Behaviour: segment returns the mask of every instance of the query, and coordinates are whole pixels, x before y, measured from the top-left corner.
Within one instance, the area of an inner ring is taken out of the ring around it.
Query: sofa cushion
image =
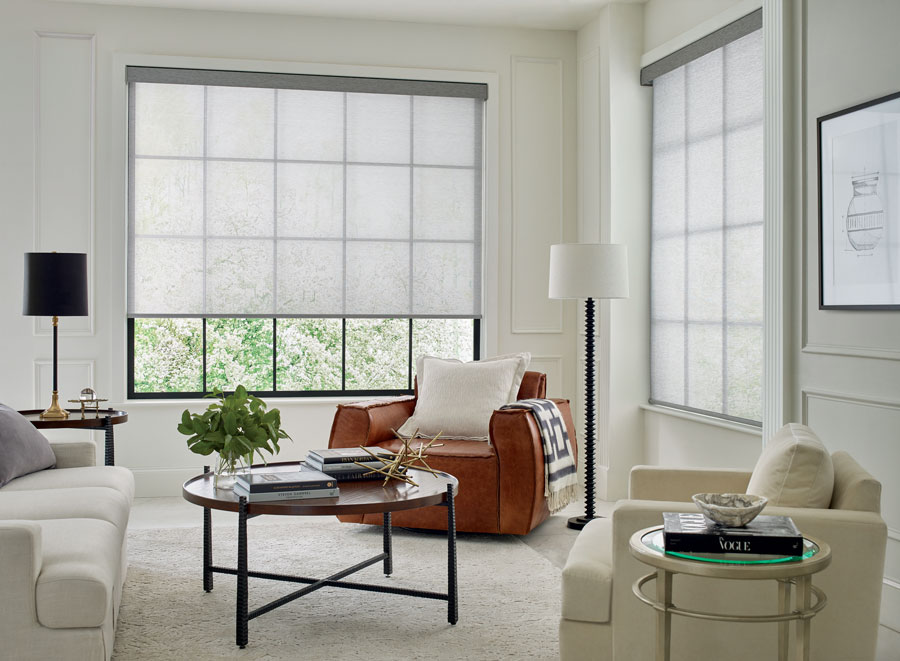
[[[516,354],[482,361],[475,361],[467,363],[424,356],[417,361],[417,374],[418,396],[414,413],[397,431],[405,436],[417,435],[431,437],[439,433],[446,437],[470,440],[488,440],[491,413],[501,406],[515,400],[531,354]]]
[[[57,628],[100,627],[112,611],[115,581],[121,565],[122,541],[120,532],[109,522],[96,519],[37,520],[41,528],[42,538],[42,564],[35,591],[36,610],[39,622],[45,627]]]
[[[80,487],[72,488],[10,491],[5,489],[0,491],[0,519],[15,519],[36,520],[86,518],[102,520],[114,524],[123,537],[126,531],[130,510],[130,503],[126,495],[119,491],[108,487]]]
[[[105,487],[115,489],[125,495],[130,505],[133,501],[134,495],[134,477],[129,469],[119,466],[90,466],[48,470],[23,476],[16,479],[7,484],[0,492],[25,490],[58,489],[85,487]]]
[[[496,461],[496,454],[494,447],[490,444],[468,440],[456,439],[445,439],[442,435],[435,444],[425,452],[428,462],[433,457],[489,458]],[[403,442],[398,440],[379,443],[378,445],[393,452],[399,452],[403,446]],[[410,448],[415,451],[421,446],[427,444],[427,441],[410,441]]]
[[[0,403],[0,487],[18,477],[55,466],[56,459],[49,442],[29,421],[16,411]]]
[[[877,514],[881,511],[880,507],[882,487],[881,483],[865,470],[854,458],[844,451],[837,451],[831,456],[834,468],[834,486],[830,508],[835,509],[872,512]]]
[[[562,617],[566,619],[590,622],[604,623],[610,621],[610,611],[613,571],[612,547],[613,533],[613,518],[598,518],[589,522],[578,535],[573,545],[562,573]]]
[[[769,506],[828,508],[831,501],[834,482],[834,470],[831,457],[824,445],[810,428],[796,423],[789,423],[780,429],[765,447],[753,471],[747,487],[748,493],[768,498]]]

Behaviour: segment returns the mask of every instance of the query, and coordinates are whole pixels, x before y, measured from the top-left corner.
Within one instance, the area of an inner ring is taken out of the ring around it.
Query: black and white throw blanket
[[[553,401],[546,399],[524,399],[505,405],[500,409],[526,409],[532,412],[540,430],[544,456],[545,490],[544,494],[547,499],[550,512],[555,513],[577,498],[577,476],[575,463],[568,433],[559,409]]]

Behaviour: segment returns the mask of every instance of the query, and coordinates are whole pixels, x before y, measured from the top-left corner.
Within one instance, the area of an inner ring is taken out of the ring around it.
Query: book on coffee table
[[[313,463],[309,456],[304,463],[312,468],[323,472],[331,476],[338,481],[371,480],[384,479],[385,475],[374,469],[380,469],[385,465],[380,462],[368,462],[362,465],[356,463],[350,464],[343,463],[323,465]],[[405,469],[399,471],[405,473]]]
[[[309,490],[300,489],[284,491],[258,492],[252,493],[244,488],[238,482],[234,486],[234,494],[245,497],[250,502],[265,502],[285,500],[299,500],[319,498],[330,498],[339,496],[339,489],[335,483],[335,488],[307,489]]]
[[[353,448],[336,448],[317,450],[309,450],[307,457],[307,461],[313,461],[324,465],[329,464],[334,464],[360,462],[377,462],[372,455],[377,455],[389,460],[395,454],[378,446],[367,447],[368,452],[357,447]]]
[[[248,472],[237,474],[235,484],[250,494],[305,491],[320,489],[333,489],[337,487],[335,478],[312,468],[301,463],[289,466],[258,467]]]
[[[790,517],[782,516],[759,515],[744,527],[729,527],[718,524],[708,519],[701,513],[681,513],[665,512],[663,535],[665,552],[745,554],[799,556],[803,554],[803,538]]]

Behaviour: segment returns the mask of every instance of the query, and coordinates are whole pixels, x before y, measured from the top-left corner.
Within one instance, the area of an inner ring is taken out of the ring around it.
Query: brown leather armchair
[[[432,468],[452,474],[459,480],[459,492],[456,501],[457,531],[508,534],[526,534],[548,517],[549,512],[544,494],[544,459],[539,430],[531,412],[523,409],[494,410],[490,422],[490,442],[440,438],[444,446],[429,448],[427,461]],[[329,441],[329,447],[379,446],[396,451],[402,445],[391,429],[398,429],[415,410],[416,396],[407,396],[388,400],[373,400],[338,406]],[[392,513],[392,524],[403,527],[445,530],[447,525],[446,509],[440,506]],[[546,374],[526,371],[518,393],[518,399],[543,398],[546,393]],[[568,400],[554,399],[562,414],[576,455],[575,432]],[[340,521],[375,524],[382,524],[381,514],[339,516]]]

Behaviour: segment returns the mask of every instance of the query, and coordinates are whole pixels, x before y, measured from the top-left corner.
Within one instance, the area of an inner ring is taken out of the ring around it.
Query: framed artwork
[[[817,120],[819,196],[819,309],[900,310],[900,92],[821,117]]]

